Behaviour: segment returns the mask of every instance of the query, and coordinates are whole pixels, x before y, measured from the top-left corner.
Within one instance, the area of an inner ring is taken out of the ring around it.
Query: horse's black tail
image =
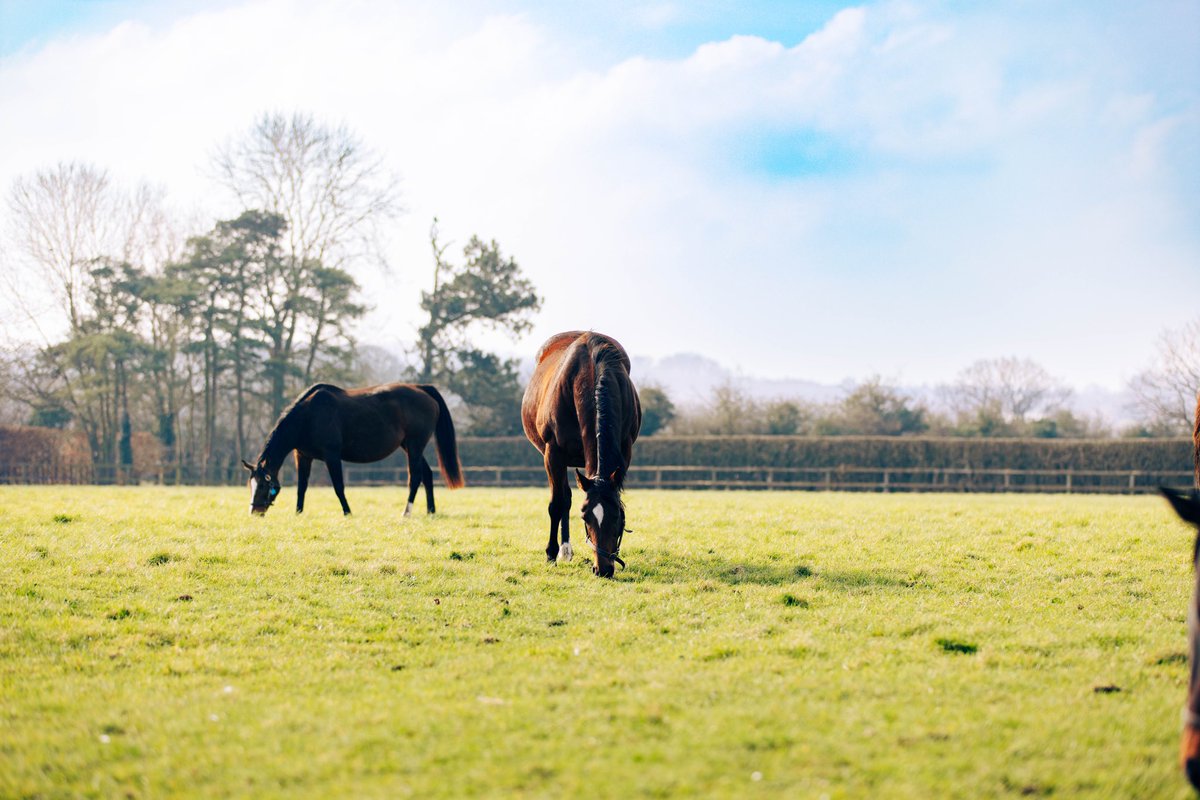
[[[448,408],[440,392],[433,385],[419,385],[419,388],[432,397],[437,403],[439,411],[435,429],[435,438],[440,470],[444,480],[449,488],[456,489],[465,485],[458,456],[454,425]]]

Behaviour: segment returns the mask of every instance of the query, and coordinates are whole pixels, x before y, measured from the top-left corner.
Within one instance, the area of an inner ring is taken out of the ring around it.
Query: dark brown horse
[[[552,494],[549,506],[550,532],[546,553],[548,562],[569,561],[572,557],[568,519],[572,497],[566,468],[575,466],[578,485],[587,494],[581,510],[588,539],[595,552],[593,572],[602,577],[612,577],[619,554],[626,519],[621,492],[641,423],[640,398],[629,378],[630,361],[623,347],[612,338],[593,332],[572,331],[552,336],[538,351],[535,370],[522,401],[522,422],[527,438],[542,454]],[[560,524],[562,546],[557,542]]]
[[[265,514],[281,489],[277,473],[288,454],[294,451],[297,471],[297,514],[302,512],[313,459],[324,461],[345,515],[351,512],[345,497],[342,461],[361,463],[379,461],[402,447],[407,453],[409,492],[405,515],[409,515],[419,486],[424,483],[428,513],[435,513],[432,473],[423,451],[431,436],[435,436],[441,474],[450,489],[463,486],[452,418],[441,394],[432,386],[397,383],[346,390],[327,384],[317,384],[304,391],[280,416],[254,464],[241,462],[250,473],[251,514]]]
[[[1200,681],[1197,676],[1200,671],[1200,599],[1200,572],[1195,572],[1200,551],[1200,535],[1193,548],[1193,564],[1196,580],[1187,614],[1188,636],[1189,676],[1187,700],[1183,710],[1183,731],[1181,745],[1181,763],[1183,770],[1194,787],[1200,790]],[[1163,487],[1162,491],[1181,518],[1200,529],[1200,491],[1184,492]]]

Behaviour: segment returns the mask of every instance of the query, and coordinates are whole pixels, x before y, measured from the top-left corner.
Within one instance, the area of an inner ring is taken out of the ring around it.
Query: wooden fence
[[[680,465],[633,467],[626,480],[629,488],[722,490],[866,491],[871,492],[1013,492],[1137,494],[1155,492],[1159,486],[1189,487],[1193,479],[1191,471],[1087,470],[931,468],[877,468],[842,466],[821,468],[723,467]],[[108,466],[49,470],[39,465],[12,465],[0,475],[2,484],[237,484],[243,477],[237,473],[205,479],[166,468],[136,475],[124,474]],[[463,468],[468,487],[525,487],[546,485],[546,476],[541,466],[472,466]],[[348,464],[344,466],[348,486],[406,486],[407,471],[400,467]],[[328,478],[320,463],[314,465],[312,480],[314,486],[328,485]],[[285,483],[295,479],[285,475]]]
[[[1153,472],[1136,471],[976,469],[954,468],[885,468],[841,467],[825,468],[717,467],[684,465],[632,467],[626,480],[629,488],[725,490],[735,489],[758,490],[909,492],[1017,492],[1134,494],[1156,492],[1160,486],[1189,487],[1193,479],[1191,471]],[[508,466],[463,467],[468,486],[482,487],[546,486],[546,475],[542,467]],[[406,473],[403,469],[373,469],[366,465],[347,465],[347,482],[359,485],[405,485]]]
[[[912,492],[1012,492],[1149,493],[1161,486],[1187,487],[1191,484],[1192,441],[1188,439],[1154,440],[1001,440],[882,437],[655,437],[639,442],[634,464],[627,479],[630,488]],[[4,456],[23,455],[21,462],[0,461],[0,484],[103,484],[234,485],[244,482],[247,474],[237,462],[201,469],[191,465],[140,462],[137,469],[83,463],[83,457],[59,458],[53,448],[38,459],[37,450],[10,434],[10,446]],[[463,437],[459,442],[467,485],[505,487],[546,486],[540,455],[521,437],[489,439]],[[403,452],[373,464],[345,464],[347,480],[350,485],[405,485],[408,476]],[[285,484],[295,484],[294,467],[288,458],[280,475]],[[312,474],[314,485],[327,484],[327,473],[319,462]]]

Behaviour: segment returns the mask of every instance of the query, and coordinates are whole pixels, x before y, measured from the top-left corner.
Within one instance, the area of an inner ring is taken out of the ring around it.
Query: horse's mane
[[[621,347],[606,337],[593,336],[588,342],[589,352],[595,365],[595,401],[598,479],[609,481],[611,475],[616,474],[615,487],[618,493],[622,487],[625,469],[619,436],[620,410],[615,404],[620,395],[618,383],[623,377],[628,380],[629,358]]]
[[[260,463],[276,447],[280,446],[284,436],[291,432],[295,422],[297,409],[319,390],[324,390],[343,395],[345,390],[335,385],[323,383],[317,383],[309,387],[281,412],[268,436],[267,440],[255,463]]]

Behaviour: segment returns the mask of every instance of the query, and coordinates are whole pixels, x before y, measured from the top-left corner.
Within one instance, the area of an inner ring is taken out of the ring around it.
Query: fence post
[[[883,484],[882,491],[886,493],[890,492],[890,470],[884,468],[883,475]]]
[[[1130,495],[1131,494],[1135,493],[1136,487],[1136,471],[1131,471],[1129,475],[1128,487]]]
[[[1068,469],[1066,472],[1066,492],[1071,494],[1072,490],[1072,470]]]

